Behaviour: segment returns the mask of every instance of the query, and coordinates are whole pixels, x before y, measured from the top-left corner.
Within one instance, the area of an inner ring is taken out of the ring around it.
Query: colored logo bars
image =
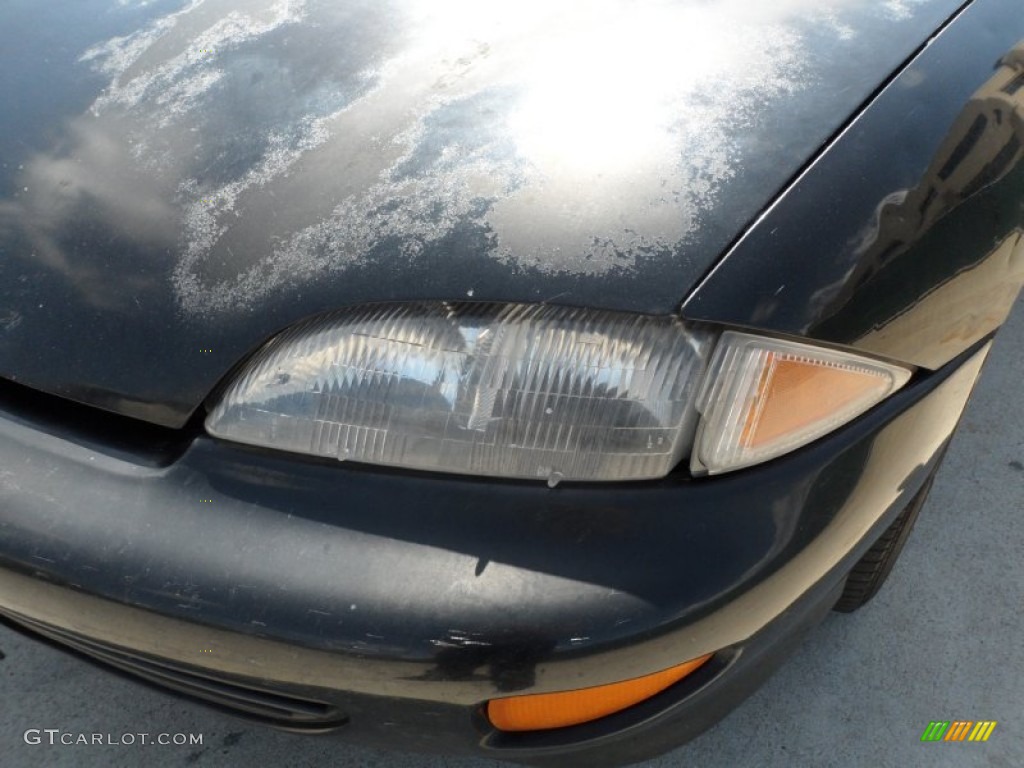
[[[984,742],[988,740],[997,725],[997,721],[931,721],[921,737],[921,742],[936,742],[940,741],[955,742],[969,741],[974,742]]]

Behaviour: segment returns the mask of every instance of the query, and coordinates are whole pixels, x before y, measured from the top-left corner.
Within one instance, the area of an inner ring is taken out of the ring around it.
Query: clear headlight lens
[[[852,420],[903,386],[910,377],[910,370],[846,352],[839,352],[800,343],[770,339],[744,333],[726,332],[720,338],[698,400],[698,408],[703,415],[691,460],[691,469],[696,473],[718,473],[766,461],[808,443]]]
[[[328,457],[409,468],[499,477],[603,481],[664,477],[690,451],[697,420],[695,399],[715,335],[688,327],[676,319],[538,305],[447,304],[439,302],[370,306],[328,315],[297,325],[275,338],[246,365],[210,414],[205,425],[212,435],[239,442]]]

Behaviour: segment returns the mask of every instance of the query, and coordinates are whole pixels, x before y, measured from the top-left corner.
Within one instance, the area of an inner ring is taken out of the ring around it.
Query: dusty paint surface
[[[178,239],[173,284],[179,307],[190,314],[239,309],[285,283],[299,283],[373,257],[376,247],[392,241],[399,256],[409,259],[468,219],[490,233],[483,257],[544,272],[600,275],[614,269],[633,269],[640,256],[674,253],[687,241],[743,163],[742,132],[754,130],[765,104],[819,85],[807,27],[831,30],[840,44],[857,39],[858,2],[794,0],[772,4],[672,2],[472,2],[329,3],[312,0],[192,0],[180,9],[157,18],[139,31],[91,46],[79,58],[111,80],[86,113],[73,122],[71,155],[35,157],[26,169],[27,209],[37,219],[85,194],[106,202],[106,213],[152,235]],[[872,11],[894,24],[908,18],[921,3],[892,0]],[[289,47],[281,32],[294,29]],[[42,221],[39,236],[56,222]]]
[[[958,6],[954,0],[902,0],[870,5],[852,0],[577,2],[562,0],[480,3],[463,0],[251,0],[88,0],[77,25],[68,24],[59,68],[30,39],[23,45],[35,59],[17,71],[11,98],[23,98],[41,132],[0,120],[0,272],[6,304],[0,330],[9,375],[53,388],[25,345],[55,345],[68,318],[46,317],[56,301],[80,322],[87,313],[97,345],[118,341],[148,354],[155,327],[188,348],[217,350],[208,357],[211,376],[275,330],[309,314],[357,302],[430,298],[561,302],[649,312],[671,312],[737,233],[861,102]],[[96,363],[85,348],[74,380],[128,395],[137,387]],[[50,104],[44,90],[26,91],[46,65],[72,96]],[[7,14],[27,31],[40,11],[23,0],[15,0]],[[182,381],[181,351],[175,351],[160,374]]]

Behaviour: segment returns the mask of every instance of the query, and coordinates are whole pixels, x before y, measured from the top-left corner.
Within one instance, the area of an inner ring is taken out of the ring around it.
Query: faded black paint
[[[366,301],[429,299],[540,301],[669,314],[739,232],[881,82],[958,8],[958,0],[916,2],[907,18],[891,18],[880,7],[840,3],[841,31],[812,2],[624,5],[602,25],[590,18],[544,17],[551,10],[537,4],[500,20],[520,23],[529,47],[485,24],[496,40],[458,40],[448,57],[442,4],[310,1],[296,18],[220,45],[203,36],[229,9],[264,8],[253,28],[272,16],[273,4],[207,0],[125,69],[103,52],[79,61],[85,50],[150,23],[185,3],[122,6],[90,0],[74,24],[33,24],[49,12],[19,0],[0,11],[4,58],[0,97],[21,107],[0,123],[0,377],[172,427],[181,424],[234,364],[279,329],[312,314]],[[552,78],[565,85],[564,97],[594,92],[578,106],[597,116],[553,147],[536,148],[537,126],[521,126],[524,109],[535,121],[559,103],[535,99]],[[523,75],[512,66],[541,44],[550,54],[550,71]],[[571,67],[582,54],[601,64],[608,86]],[[609,165],[609,151],[640,151],[643,164]],[[634,81],[620,81],[639,55],[654,57]],[[594,131],[611,124],[614,143],[588,145]],[[600,48],[588,49],[578,22],[590,20]],[[196,54],[173,73],[159,73],[183,51]],[[649,143],[664,145],[666,164],[644,153]],[[639,92],[656,110],[649,116],[630,101]],[[297,153],[286,172],[274,165],[278,153]],[[497,13],[480,4],[464,6],[467,13]],[[684,79],[708,65],[711,79]],[[664,29],[666,17],[679,23],[679,34]],[[315,120],[333,120],[321,136]],[[249,185],[234,198],[229,184]],[[711,131],[699,121],[711,109]]]
[[[939,367],[1003,323],[1024,278],[1024,99],[1016,83],[1024,74],[1024,19],[1016,0],[983,0],[974,3],[899,76],[733,249],[682,307],[686,317],[770,330],[852,345],[870,352],[930,368]]]

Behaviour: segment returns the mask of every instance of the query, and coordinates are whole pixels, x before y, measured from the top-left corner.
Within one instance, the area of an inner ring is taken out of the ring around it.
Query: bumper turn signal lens
[[[623,710],[652,697],[694,672],[710,659],[710,654],[657,673],[612,684],[562,692],[509,697],[490,701],[487,705],[487,716],[493,726],[501,731],[516,732],[552,729],[586,723]]]

